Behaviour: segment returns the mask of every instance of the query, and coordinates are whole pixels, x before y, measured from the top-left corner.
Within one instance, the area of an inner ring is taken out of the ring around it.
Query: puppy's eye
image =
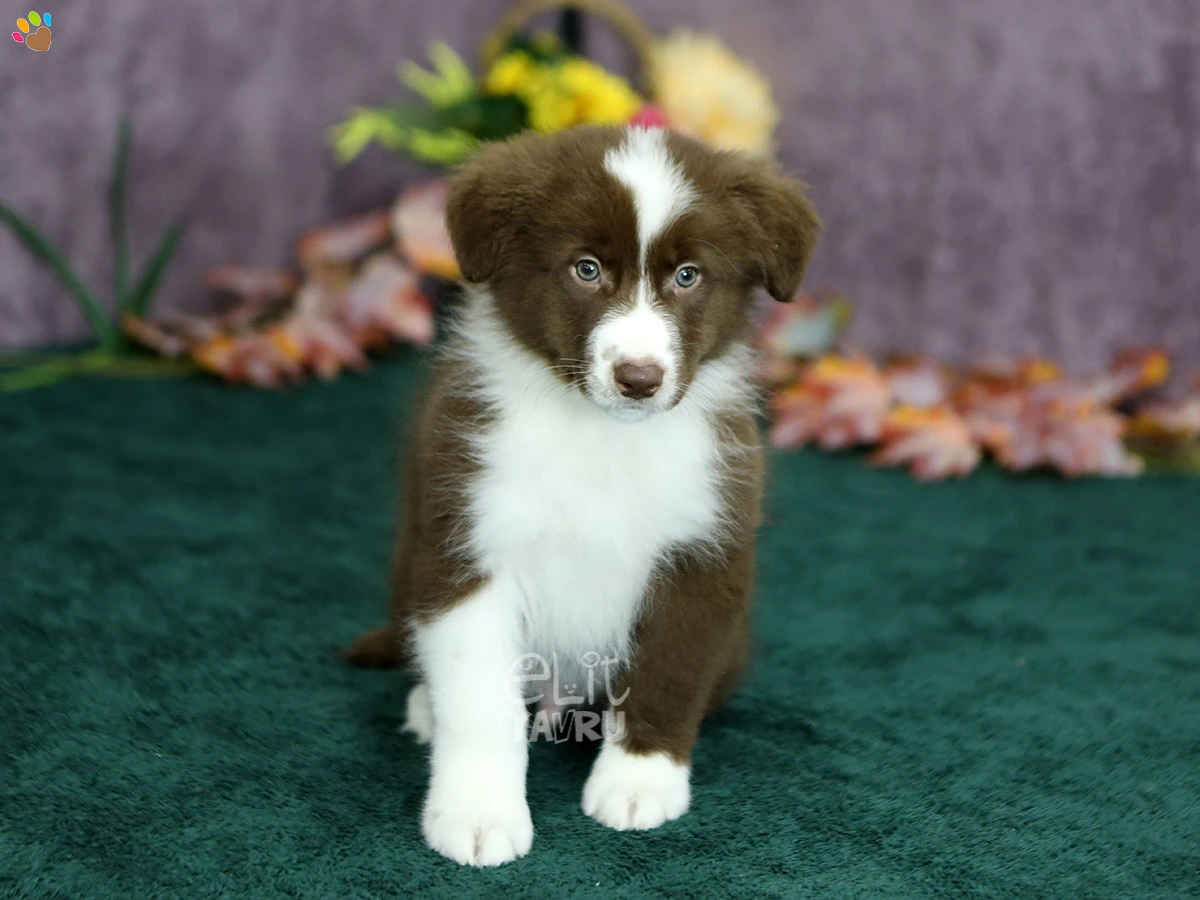
[[[596,260],[589,258],[585,258],[578,261],[575,265],[574,270],[577,277],[582,281],[591,283],[597,281],[600,277],[601,272],[600,265]]]
[[[681,288],[689,288],[694,286],[699,280],[699,270],[694,266],[690,265],[686,265],[679,268],[675,276],[675,284]]]

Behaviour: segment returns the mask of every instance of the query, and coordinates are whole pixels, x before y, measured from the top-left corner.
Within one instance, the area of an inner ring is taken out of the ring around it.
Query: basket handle
[[[538,14],[554,9],[573,8],[606,20],[623,36],[636,53],[642,80],[648,87],[652,71],[655,36],[635,12],[619,0],[521,0],[510,8],[481,44],[479,53],[484,68],[488,69],[499,59],[512,36]]]

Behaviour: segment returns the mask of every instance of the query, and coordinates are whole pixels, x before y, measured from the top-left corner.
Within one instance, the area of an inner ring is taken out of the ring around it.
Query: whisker
[[[752,277],[741,270],[735,265],[730,257],[718,246],[709,241],[702,239],[693,237],[688,240],[709,246],[721,254],[729,264],[732,269],[742,277],[748,279]]]

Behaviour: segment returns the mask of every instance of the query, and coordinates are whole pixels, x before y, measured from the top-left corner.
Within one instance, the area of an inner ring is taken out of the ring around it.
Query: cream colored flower
[[[662,109],[673,128],[723,148],[736,149],[759,155],[771,155],[773,148],[773,134],[780,118],[768,82],[755,68],[734,54],[714,36],[681,30],[672,33],[655,47],[652,79],[654,100]]]

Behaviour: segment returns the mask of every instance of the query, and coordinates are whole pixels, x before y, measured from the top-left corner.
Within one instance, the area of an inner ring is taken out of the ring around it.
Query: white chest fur
[[[622,423],[560,391],[528,406],[507,410],[480,445],[484,470],[473,492],[473,551],[487,572],[509,574],[520,586],[525,604],[526,651],[572,655],[622,651],[657,560],[673,545],[704,539],[714,532],[719,519],[718,447],[708,418],[677,410],[642,423]]]
[[[637,423],[617,420],[556,379],[542,362],[491,331],[482,394],[497,416],[475,443],[482,469],[470,488],[470,551],[483,571],[519,585],[524,651],[573,660],[588,652],[622,656],[657,563],[674,546],[715,538],[722,524],[721,482],[724,472],[723,448],[715,425],[713,398],[727,404],[744,393],[744,358],[732,358],[703,370],[689,395],[676,408]]]

